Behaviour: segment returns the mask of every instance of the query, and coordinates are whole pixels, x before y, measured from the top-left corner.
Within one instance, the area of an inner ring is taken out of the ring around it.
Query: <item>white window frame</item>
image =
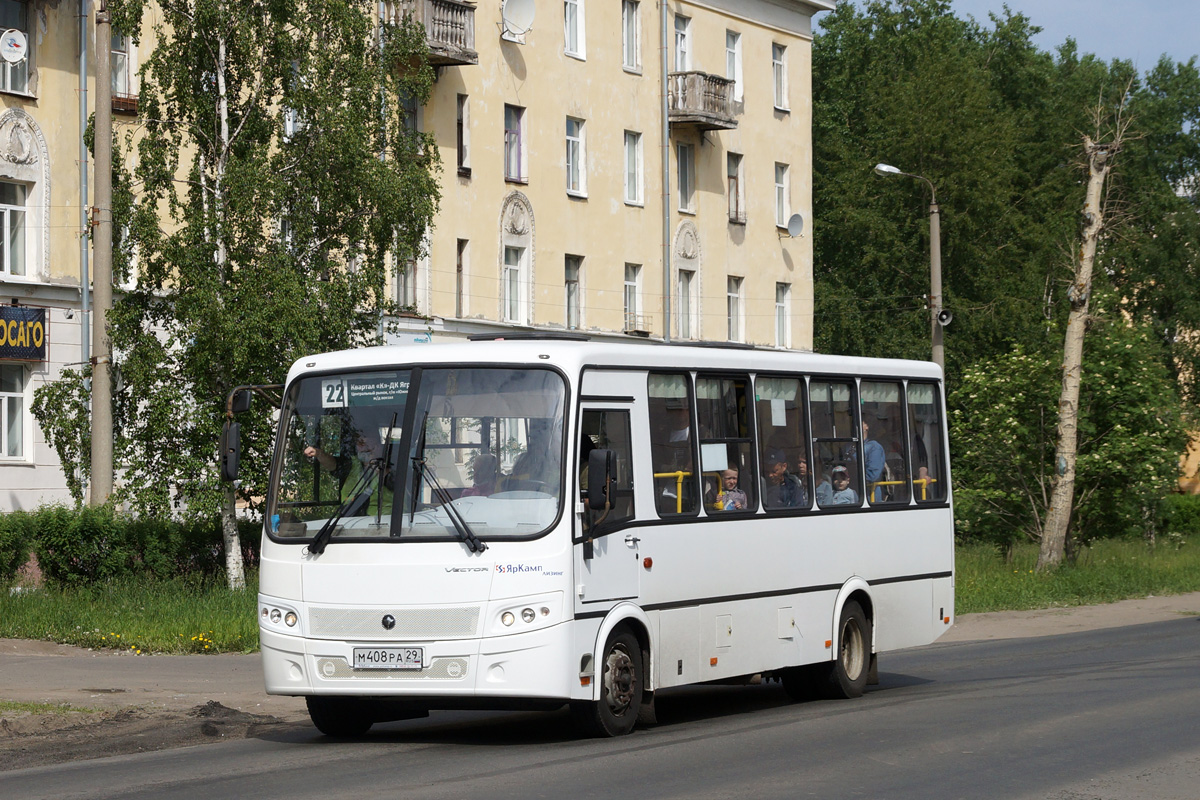
[[[397,262],[396,277],[396,302],[398,306],[407,311],[416,312],[419,308],[419,267],[415,258],[404,262]]]
[[[643,138],[640,132],[625,130],[624,135],[624,201],[627,205],[644,206],[644,173]]]
[[[585,0],[564,0],[564,54],[568,56],[582,60],[586,60]]]
[[[676,144],[678,196],[678,211],[694,215],[695,211],[696,178],[695,163],[695,149],[693,145],[681,142]]]
[[[786,283],[776,283],[775,306],[775,346],[782,348],[791,348],[791,327],[790,323],[791,313],[791,285]]]
[[[790,214],[790,172],[789,165],[779,162],[775,162],[775,205],[776,225],[780,228],[786,228]]]
[[[456,150],[457,172],[460,176],[467,177],[471,176],[470,149],[470,111],[469,94],[456,94]]]
[[[625,331],[641,330],[642,288],[642,264],[626,263],[625,267],[623,301],[624,327]]]
[[[642,69],[640,42],[641,35],[640,4],[637,0],[622,0],[622,60],[623,68],[627,71],[640,74]]]
[[[698,278],[698,271],[680,268],[677,273],[676,288],[678,335],[680,339],[699,339],[698,321],[696,317],[696,302]]]
[[[566,117],[566,187],[568,195],[579,197],[587,197],[586,132],[586,120],[572,117]]]
[[[788,69],[787,46],[777,43],[772,43],[773,96],[774,108],[780,111],[789,111],[788,82]]]
[[[744,157],[741,153],[727,152],[727,168],[728,218],[731,223],[745,224],[747,220],[745,193],[745,162]]]
[[[744,280],[741,276],[727,276],[727,298],[728,326],[727,333],[729,341],[740,342],[744,340],[744,296],[743,292]]]
[[[456,239],[456,270],[455,293],[456,317],[462,319],[469,313],[468,303],[469,293],[469,265],[470,239]]]
[[[675,38],[674,65],[674,72],[685,72],[690,70],[692,62],[691,53],[691,18],[680,14],[675,14],[674,21]]]
[[[737,102],[741,102],[743,98],[744,81],[743,77],[742,38],[740,32],[726,29],[726,77],[734,82],[733,91],[733,99]]]
[[[22,278],[29,277],[29,204],[30,188],[24,184],[9,180],[0,180],[0,185],[11,187],[18,202],[10,203],[0,202],[0,267],[0,276]],[[13,242],[19,243],[19,252],[14,254]]]
[[[583,280],[584,260],[582,256],[567,254],[564,260],[564,288],[565,310],[564,322],[567,329],[572,330],[577,330],[583,327]]]
[[[122,34],[114,33],[111,38],[111,85],[113,96],[136,97],[138,93],[136,78],[136,57],[135,46],[130,36]]]
[[[17,25],[4,25],[3,28],[14,28],[22,31],[25,35],[29,52],[27,58],[15,64],[0,61],[0,92],[28,95],[32,95],[31,86],[31,77],[35,38],[31,23],[31,16],[34,12],[34,4],[30,2],[22,2],[18,0],[5,0],[12,3],[13,7],[20,6],[24,12],[25,18],[23,26]]]
[[[504,110],[504,146],[503,151],[505,180],[510,182],[527,183],[526,164],[525,107],[505,103]],[[515,169],[512,169],[515,160]],[[512,116],[510,120],[510,111]]]
[[[17,375],[18,387],[17,391],[4,391],[0,387],[0,462],[29,462],[32,451],[27,445],[30,441],[30,424],[29,399],[30,373],[22,363],[0,363],[0,369]],[[17,403],[17,432],[20,437],[17,453],[10,453],[10,449],[13,445],[10,436],[9,419],[13,403]]]
[[[500,293],[502,318],[506,323],[527,324],[528,302],[526,288],[528,284],[526,275],[527,247],[504,246],[502,256],[501,289]]]

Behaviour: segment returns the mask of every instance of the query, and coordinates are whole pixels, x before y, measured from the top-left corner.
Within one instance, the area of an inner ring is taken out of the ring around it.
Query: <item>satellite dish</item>
[[[501,7],[502,23],[502,30],[501,37],[507,40],[524,43],[524,36],[532,28],[535,12],[535,0],[503,0]]]
[[[15,29],[7,29],[0,36],[0,55],[6,63],[14,64],[26,60],[28,55],[27,40],[25,35],[22,31]]]
[[[803,217],[798,212],[789,218],[787,224],[787,229],[788,235],[792,238],[799,237],[803,231],[804,223]]]

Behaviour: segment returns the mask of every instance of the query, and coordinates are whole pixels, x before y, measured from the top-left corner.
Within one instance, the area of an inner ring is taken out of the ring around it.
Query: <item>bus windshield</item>
[[[532,536],[546,531],[558,516],[562,492],[562,461],[565,387],[559,374],[545,369],[463,367],[367,371],[301,377],[290,386],[285,399],[282,431],[274,464],[268,514],[270,535],[277,538],[309,540],[334,518],[331,540],[418,540],[463,538],[462,523],[479,539]]]

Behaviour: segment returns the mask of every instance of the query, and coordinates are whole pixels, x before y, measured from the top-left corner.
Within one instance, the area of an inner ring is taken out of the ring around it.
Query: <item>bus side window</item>
[[[624,410],[584,410],[581,421],[578,475],[581,494],[586,491],[588,478],[588,454],[594,449],[605,449],[614,453],[616,458],[616,471],[610,494],[611,507],[603,522],[605,529],[613,524],[632,519],[634,506],[633,493],[632,444],[630,414]],[[588,532],[604,512],[588,509],[584,515],[583,527]]]
[[[904,434],[904,411],[902,385],[898,382],[864,381],[860,384],[860,404],[863,433],[864,468],[867,485],[867,499],[869,504],[908,504],[911,497],[911,486],[907,466],[907,445]]]
[[[802,381],[795,378],[758,376],[755,381],[756,415],[758,427],[758,442],[761,465],[761,479],[763,505],[767,510],[808,509],[812,506],[813,488],[808,445],[809,439],[803,404]]]
[[[863,498],[861,432],[853,403],[854,385],[847,381],[832,382],[815,380],[810,383],[810,407],[813,430],[817,505],[823,508],[841,506],[860,506]]]
[[[754,511],[757,507],[757,494],[747,398],[749,383],[747,376],[732,378],[698,377],[696,381],[697,411],[705,508],[710,512],[739,511]]]
[[[918,502],[940,502],[946,498],[944,459],[944,443],[942,439],[942,425],[937,387],[933,384],[910,382],[907,391],[909,429],[910,433],[913,494]]]
[[[695,469],[695,435],[691,417],[691,398],[689,377],[685,374],[650,374],[648,378],[648,412],[650,425],[652,466],[656,509],[661,517],[696,513],[698,506],[697,473]]]

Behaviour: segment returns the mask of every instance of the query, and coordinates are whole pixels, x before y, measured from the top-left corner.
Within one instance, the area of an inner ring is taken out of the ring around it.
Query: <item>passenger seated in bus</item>
[[[856,491],[849,486],[850,480],[848,468],[843,464],[836,464],[833,469],[829,480],[823,482],[817,487],[816,496],[818,504],[823,507],[827,506],[847,504],[860,505],[860,499]]]
[[[781,448],[770,448],[765,455],[763,466],[763,503],[765,508],[792,508],[805,507],[809,505],[805,486],[799,477],[789,472],[787,456]]]
[[[720,473],[720,487],[710,507],[719,511],[739,511],[746,510],[748,506],[748,500],[745,491],[738,487],[738,470],[730,468]]]
[[[488,453],[481,453],[475,457],[472,463],[472,485],[463,490],[461,497],[476,496],[489,496],[495,492],[498,473],[498,462],[495,455]]]

